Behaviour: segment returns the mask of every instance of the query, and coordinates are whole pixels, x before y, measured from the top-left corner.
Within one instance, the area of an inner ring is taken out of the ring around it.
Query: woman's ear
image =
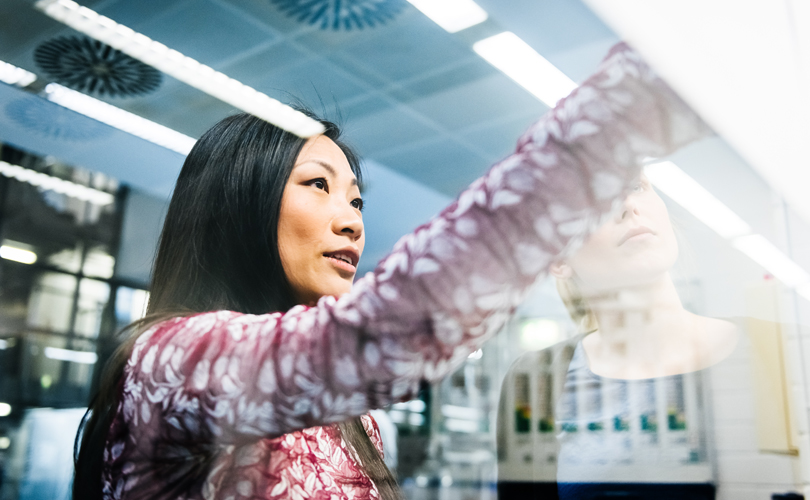
[[[559,279],[570,279],[573,275],[573,270],[569,265],[564,262],[556,262],[552,264],[549,271],[552,276]]]

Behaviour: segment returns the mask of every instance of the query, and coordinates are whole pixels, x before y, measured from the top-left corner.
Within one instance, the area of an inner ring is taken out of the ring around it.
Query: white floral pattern
[[[398,242],[391,254],[341,298],[323,297],[315,307],[298,306],[283,314],[249,315],[220,311],[166,321],[140,336],[125,370],[120,403],[105,448],[104,492],[107,499],[242,499],[378,499],[376,486],[357,466],[334,423],[375,408],[414,397],[421,381],[435,382],[459,364],[501,327],[535,280],[546,271],[552,261],[573,251],[626,193],[644,157],[662,156],[708,131],[702,121],[625,45],[612,50],[598,72],[537,122],[519,141],[516,153],[496,165],[435,218]],[[371,417],[362,417],[367,431],[381,451],[379,434]]]

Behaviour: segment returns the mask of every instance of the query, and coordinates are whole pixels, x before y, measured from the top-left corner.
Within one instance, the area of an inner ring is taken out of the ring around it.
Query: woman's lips
[[[330,261],[330,263],[334,266],[340,270],[345,272],[354,274],[356,271],[356,267],[353,265],[339,258],[334,257],[327,255],[324,256]]]
[[[625,234],[620,240],[617,246],[620,246],[632,238],[643,235],[647,234],[654,235],[655,233],[650,229],[644,226],[639,227],[630,229]]]

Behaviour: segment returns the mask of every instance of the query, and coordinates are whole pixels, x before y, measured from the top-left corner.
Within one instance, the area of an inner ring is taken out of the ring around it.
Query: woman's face
[[[365,237],[361,211],[362,201],[356,178],[344,153],[332,140],[324,136],[318,136],[309,140],[304,146],[291,173],[283,194],[278,228],[279,250],[283,267],[299,303],[313,304],[324,295],[342,295],[350,290],[359,260],[364,247]]]
[[[652,188],[647,178],[643,175],[632,192],[608,222],[593,234],[579,251],[566,261],[583,288],[592,291],[606,291],[618,288],[652,284],[672,268],[678,256],[678,247],[665,204]]]

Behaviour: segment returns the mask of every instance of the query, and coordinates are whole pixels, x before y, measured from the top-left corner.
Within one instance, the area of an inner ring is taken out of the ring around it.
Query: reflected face
[[[278,226],[279,252],[285,272],[299,303],[314,304],[321,297],[327,295],[338,296],[350,291],[364,245],[365,237],[362,216],[362,201],[356,178],[344,153],[332,140],[324,136],[317,136],[307,141],[298,157],[283,194]]]
[[[584,288],[596,291],[605,291],[617,288],[651,284],[672,268],[678,256],[678,246],[665,204],[653,189],[648,179],[643,175],[631,193],[609,221],[593,234],[578,252],[566,261]]]

